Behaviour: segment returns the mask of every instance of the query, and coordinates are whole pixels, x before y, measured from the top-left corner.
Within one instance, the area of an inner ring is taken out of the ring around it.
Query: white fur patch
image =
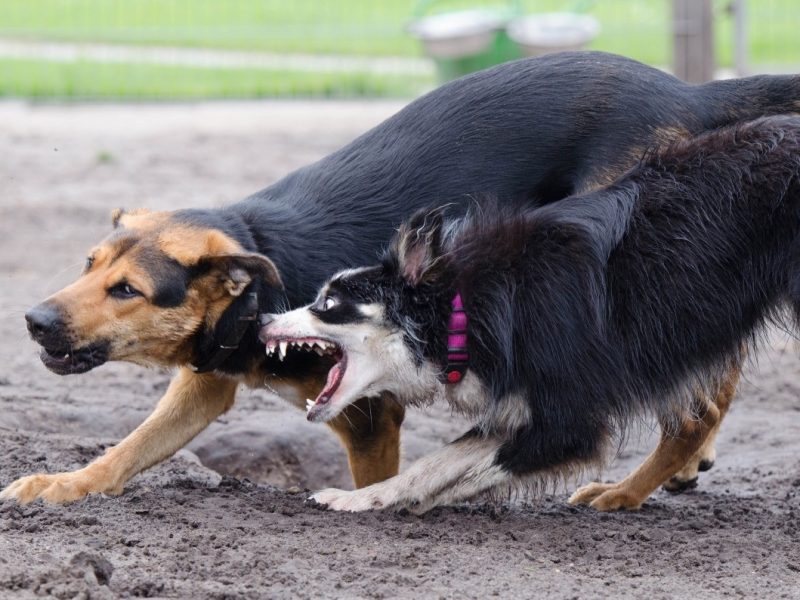
[[[405,508],[413,512],[422,513],[438,505],[466,500],[497,487],[510,484],[514,477],[495,464],[495,457],[501,443],[498,439],[469,437],[455,442],[417,461],[404,472],[386,481],[353,491],[327,489],[313,495],[312,499],[334,510],[355,512],[367,510],[390,508]]]

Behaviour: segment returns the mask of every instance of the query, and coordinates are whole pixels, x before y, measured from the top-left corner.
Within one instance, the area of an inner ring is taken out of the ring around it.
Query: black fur
[[[475,210],[451,227],[438,246],[431,248],[420,283],[410,286],[405,268],[411,248],[406,240],[437,239],[429,231],[444,228],[440,214],[419,214],[404,227],[380,269],[343,277],[350,297],[359,302],[382,302],[397,327],[408,329],[407,342],[421,358],[443,366],[445,330],[452,295],[460,291],[469,319],[471,369],[490,390],[493,402],[510,402],[515,394],[530,405],[530,424],[506,435],[496,461],[516,476],[595,459],[610,434],[620,431],[633,416],[648,412],[665,419],[690,403],[691,392],[742,361],[741,344],[753,341],[765,324],[787,306],[793,311],[795,325],[800,324],[800,117],[772,117],[711,132],[651,154],[619,182],[607,188],[516,214],[502,206]],[[491,434],[491,421],[479,425]]]
[[[286,295],[265,292],[261,297],[263,313],[309,303],[322,282],[333,272],[375,259],[399,223],[418,209],[450,202],[449,215],[463,215],[476,196],[489,195],[529,207],[553,201],[611,180],[634,164],[645,150],[681,133],[692,134],[744,119],[800,110],[800,77],[761,76],[694,86],[633,60],[598,52],[575,52],[510,62],[454,81],[421,98],[337,152],[290,175],[240,203],[218,210],[179,212],[177,219],[221,229],[240,241],[246,249],[268,255],[276,264],[284,281]],[[253,331],[222,369],[234,373],[250,369],[253,358],[263,356]]]

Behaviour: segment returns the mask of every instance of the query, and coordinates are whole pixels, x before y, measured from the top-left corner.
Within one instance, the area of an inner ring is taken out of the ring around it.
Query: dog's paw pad
[[[662,487],[665,491],[672,493],[680,493],[690,489],[696,488],[698,484],[698,478],[696,476],[690,479],[682,479],[678,477],[673,477],[663,484]]]

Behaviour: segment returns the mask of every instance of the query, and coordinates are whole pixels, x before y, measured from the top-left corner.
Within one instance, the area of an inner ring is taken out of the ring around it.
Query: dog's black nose
[[[41,342],[57,333],[63,327],[63,323],[60,312],[54,307],[46,303],[38,305],[31,309],[24,315],[27,322],[27,328],[34,340]]]

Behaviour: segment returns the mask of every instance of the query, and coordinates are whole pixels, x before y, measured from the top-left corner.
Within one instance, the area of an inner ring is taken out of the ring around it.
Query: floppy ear
[[[260,279],[273,287],[284,288],[277,267],[270,259],[262,255],[254,253],[242,253],[208,256],[203,258],[198,262],[198,267],[209,272],[217,277],[228,294],[238,297],[251,282]]]
[[[436,267],[442,254],[442,236],[443,220],[442,209],[436,209],[425,211],[419,211],[400,227],[396,236],[393,249],[396,254],[400,271],[404,279],[411,285],[417,285],[423,282],[435,279],[437,272]]]

